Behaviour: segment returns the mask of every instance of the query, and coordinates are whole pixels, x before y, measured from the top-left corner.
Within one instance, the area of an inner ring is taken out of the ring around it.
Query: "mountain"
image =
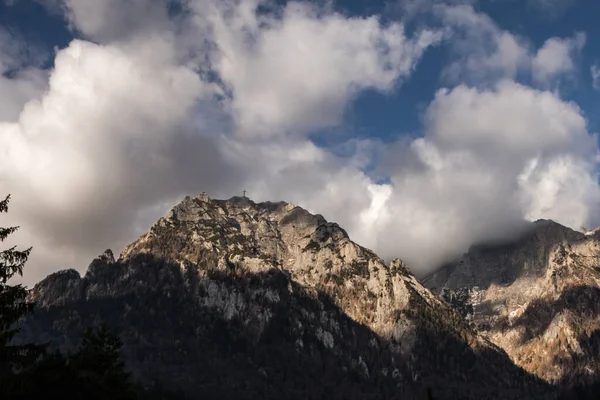
[[[600,376],[600,232],[594,231],[585,234],[575,231],[549,220],[541,220],[534,222],[528,231],[510,243],[475,246],[459,259],[443,267],[423,280],[424,285],[445,298],[481,333],[507,352],[514,362],[529,372],[551,383],[568,388],[597,384]]]
[[[118,332],[124,344],[123,354],[127,365],[137,378],[148,383],[156,380],[200,398],[273,399],[405,399],[420,398],[427,391],[436,399],[488,399],[554,398],[549,386],[514,365],[504,351],[476,333],[452,307],[421,285],[399,259],[387,264],[373,252],[353,242],[341,227],[289,203],[255,203],[244,197],[215,201],[204,194],[186,198],[142,236],[124,249],[116,261],[110,250],[93,260],[83,278],[73,269],[52,274],[34,287],[30,295],[37,303],[37,311],[25,323],[21,338],[55,343],[61,348],[69,348],[79,341],[83,327],[103,321]]]

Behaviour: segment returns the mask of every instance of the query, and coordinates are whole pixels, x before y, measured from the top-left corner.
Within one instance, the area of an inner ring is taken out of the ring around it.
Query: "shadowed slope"
[[[25,335],[43,340],[53,339],[68,347],[77,341],[77,333],[87,324],[103,319],[120,332],[128,366],[146,382],[160,377],[169,384],[209,398],[403,398],[417,398],[425,387],[431,387],[435,398],[541,398],[547,388],[513,365],[502,351],[476,335],[455,311],[422,287],[399,260],[387,265],[372,252],[353,243],[339,226],[287,203],[254,203],[242,197],[220,202],[201,196],[186,199],[155,224],[148,233],[126,248],[116,262],[108,252],[94,261],[83,279],[72,272],[53,274],[31,291],[42,307],[26,325]]]

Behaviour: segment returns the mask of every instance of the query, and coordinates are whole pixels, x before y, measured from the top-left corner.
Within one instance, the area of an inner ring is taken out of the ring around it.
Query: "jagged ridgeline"
[[[83,327],[102,321],[117,331],[124,343],[123,353],[127,367],[143,382],[158,380],[167,387],[182,389],[194,398],[281,399],[420,399],[429,388],[434,399],[532,399],[553,397],[548,386],[515,366],[501,349],[476,334],[457,312],[422,286],[398,259],[388,265],[372,252],[351,241],[344,229],[289,203],[255,203],[244,197],[216,201],[202,195],[186,198],[133,244],[127,246],[116,261],[109,250],[92,262],[83,278],[75,270],[54,273],[34,287],[30,295],[37,301],[37,312],[26,321],[22,338],[53,342],[66,349],[79,342]]]
[[[440,293],[480,332],[506,351],[517,365],[568,392],[573,391],[572,398],[597,398],[600,385],[600,234],[598,230],[583,234],[548,220],[539,220],[532,224],[529,230],[512,242],[499,245],[475,245],[468,253],[424,279],[423,283],[435,292]]]

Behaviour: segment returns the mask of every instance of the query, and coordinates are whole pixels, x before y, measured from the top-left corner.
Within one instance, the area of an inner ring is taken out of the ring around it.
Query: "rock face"
[[[475,246],[459,260],[445,266],[422,281],[424,285],[439,293],[463,315],[480,332],[506,351],[516,364],[546,381],[568,387],[587,385],[597,382],[600,375],[600,235],[597,231],[586,234],[574,231],[551,221],[541,220],[534,223],[530,231],[512,243],[499,246]]]
[[[475,398],[552,398],[547,385],[516,368],[502,350],[475,333],[453,308],[424,288],[398,259],[387,266],[376,254],[354,243],[340,227],[289,203],[255,203],[244,197],[213,201],[204,194],[186,198],[152,226],[149,232],[124,249],[117,261],[109,250],[93,261],[83,279],[74,270],[53,274],[34,287],[32,294],[40,309],[27,321],[22,338],[54,341],[67,348],[77,341],[84,326],[104,320],[121,334],[127,364],[138,377],[146,382],[157,379],[205,398],[403,398],[420,398],[428,387],[436,399]]]

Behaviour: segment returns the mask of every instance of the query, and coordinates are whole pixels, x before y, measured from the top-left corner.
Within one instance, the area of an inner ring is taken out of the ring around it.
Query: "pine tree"
[[[24,345],[14,345],[10,343],[19,331],[16,325],[18,321],[33,309],[33,303],[27,301],[27,288],[20,284],[10,285],[9,280],[17,274],[22,276],[25,264],[31,252],[31,248],[24,250],[17,250],[16,245],[0,252],[0,385],[2,391],[15,390],[19,382],[15,374],[33,364],[43,351],[43,346],[30,344]],[[18,227],[0,227],[0,243],[5,241],[11,234],[17,231]],[[8,212],[9,195],[4,200],[0,201],[0,213]]]
[[[133,385],[130,380],[130,374],[125,371],[125,366],[120,354],[122,343],[116,334],[109,330],[106,325],[100,325],[97,329],[87,328],[81,343],[78,349],[70,355],[68,360],[69,366],[77,375],[81,390],[87,399],[101,399],[108,398],[116,400],[133,399],[134,395]]]

